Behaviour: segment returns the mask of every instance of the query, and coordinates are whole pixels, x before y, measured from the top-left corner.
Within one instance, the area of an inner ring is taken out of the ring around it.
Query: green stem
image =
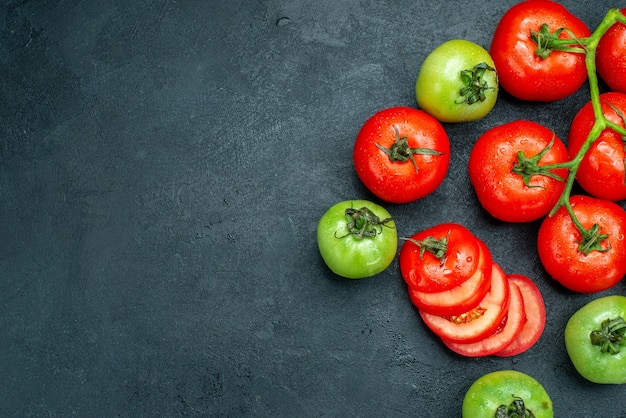
[[[568,168],[569,170],[565,188],[557,203],[551,211],[549,216],[553,216],[560,207],[565,207],[575,225],[583,237],[580,248],[585,248],[589,251],[594,250],[607,251],[600,246],[598,240],[606,239],[606,234],[599,234],[599,225],[593,225],[590,229],[586,229],[577,218],[570,202],[571,191],[581,162],[593,143],[598,139],[604,129],[609,128],[626,135],[626,129],[607,120],[602,109],[595,58],[598,44],[600,40],[610,27],[619,22],[626,23],[626,16],[622,15],[618,9],[610,9],[595,31],[587,38],[581,38],[576,41],[582,47],[572,52],[581,52],[585,54],[585,62],[587,71],[592,107],[595,119],[594,124],[585,141],[578,152],[569,162],[550,166],[549,168]],[[572,45],[571,39],[553,40],[552,48],[559,44]],[[596,240],[596,245],[584,242],[589,239]]]

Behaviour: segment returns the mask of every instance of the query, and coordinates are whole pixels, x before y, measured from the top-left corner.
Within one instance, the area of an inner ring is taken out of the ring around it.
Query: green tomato
[[[525,415],[524,411],[532,412],[534,418],[554,417],[553,408],[551,399],[541,384],[534,378],[524,373],[512,370],[500,370],[482,376],[471,385],[464,398],[462,406],[462,418],[498,418],[531,416]]]
[[[615,295],[595,299],[584,306],[572,315],[565,328],[565,343],[568,354],[576,370],[585,378],[594,383],[609,384],[622,384],[626,382],[626,296]]]
[[[494,63],[488,52],[482,47],[472,42],[465,40],[451,40],[442,44],[431,52],[422,64],[416,83],[416,97],[419,107],[442,122],[463,122],[477,120],[487,115],[495,105],[498,93],[498,79]]]
[[[397,233],[393,219],[387,210],[377,204],[364,200],[351,200],[338,203],[329,208],[319,221],[317,231],[318,248],[323,259],[329,268],[336,274],[347,278],[356,279],[372,276],[385,270],[391,263],[395,257],[397,248]]]

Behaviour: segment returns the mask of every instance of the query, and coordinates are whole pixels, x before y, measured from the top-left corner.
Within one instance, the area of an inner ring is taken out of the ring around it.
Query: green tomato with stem
[[[343,277],[354,279],[358,279],[372,276],[382,272],[389,266],[395,257],[397,249],[398,241],[394,220],[386,209],[379,205],[366,200],[347,200],[336,204],[328,209],[319,221],[317,229],[317,239],[319,251],[327,266],[336,274]]]
[[[423,62],[418,75],[415,88],[417,102],[420,108],[442,122],[464,122],[478,120],[487,115],[494,108],[498,94],[498,78],[495,65],[489,53],[482,47],[470,41],[458,39],[445,42],[432,51]]]
[[[554,414],[552,401],[543,386],[534,378],[524,373],[513,370],[499,370],[482,376],[471,385],[465,395],[462,406],[462,418],[507,418],[518,417],[553,418]]]
[[[583,377],[592,382],[602,384],[621,384],[626,383],[626,296],[613,295],[599,298],[592,301],[585,305],[572,315],[565,328],[565,345],[569,356],[575,368]]]

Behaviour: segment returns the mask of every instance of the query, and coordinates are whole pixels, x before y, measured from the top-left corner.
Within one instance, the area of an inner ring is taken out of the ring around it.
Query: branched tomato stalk
[[[578,250],[586,254],[594,250],[607,252],[610,248],[602,247],[602,242],[608,238],[608,234],[601,234],[599,225],[595,224],[588,229],[583,226],[577,218],[570,202],[570,196],[577,172],[581,162],[593,143],[598,139],[604,129],[609,128],[626,137],[626,129],[607,119],[604,115],[601,104],[595,58],[598,44],[600,40],[610,27],[617,23],[626,23],[626,17],[617,9],[610,9],[595,31],[587,38],[569,39],[562,39],[558,37],[563,31],[570,32],[565,28],[560,28],[551,33],[548,25],[543,24],[539,31],[531,33],[531,37],[537,45],[537,55],[544,58],[548,56],[552,51],[561,51],[585,54],[585,60],[588,77],[592,106],[595,118],[595,122],[587,138],[576,155],[568,162],[542,166],[538,174],[549,175],[549,170],[564,168],[569,170],[565,188],[555,207],[551,211],[549,216],[554,215],[559,208],[565,207],[582,237]]]

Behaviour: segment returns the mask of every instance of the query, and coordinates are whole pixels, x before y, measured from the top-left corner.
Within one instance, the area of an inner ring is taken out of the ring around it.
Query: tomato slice
[[[496,332],[507,312],[509,306],[510,288],[504,272],[496,263],[492,262],[491,285],[489,291],[481,301],[474,308],[459,315],[446,316],[434,315],[420,311],[420,315],[427,326],[437,335],[444,340],[457,343],[472,343],[480,340]]]
[[[436,293],[451,289],[461,284],[472,277],[476,272],[481,253],[477,239],[466,227],[453,223],[443,223],[417,233],[405,241],[400,252],[400,267],[403,278],[409,286],[420,292]]]
[[[541,336],[544,330],[546,322],[546,314],[544,300],[539,290],[533,281],[529,278],[525,276],[517,274],[512,274],[507,276],[510,282],[518,286],[521,292],[524,304],[525,318],[522,328],[513,342],[497,353],[495,353],[496,356],[505,357],[513,356],[521,353],[527,350],[535,344]]]
[[[474,273],[470,278],[453,288],[440,292],[433,293],[429,292],[423,292],[409,286],[409,295],[412,302],[420,311],[434,315],[459,315],[469,311],[478,305],[488,292],[491,284],[492,266],[492,256],[487,246],[479,239],[475,238],[480,251],[478,256],[477,267]]]
[[[502,325],[492,334],[478,341],[471,343],[458,343],[444,340],[443,343],[453,351],[467,357],[481,357],[496,354],[511,343],[516,337],[520,331],[525,320],[524,302],[520,288],[515,284],[507,281],[510,294],[510,304]]]

